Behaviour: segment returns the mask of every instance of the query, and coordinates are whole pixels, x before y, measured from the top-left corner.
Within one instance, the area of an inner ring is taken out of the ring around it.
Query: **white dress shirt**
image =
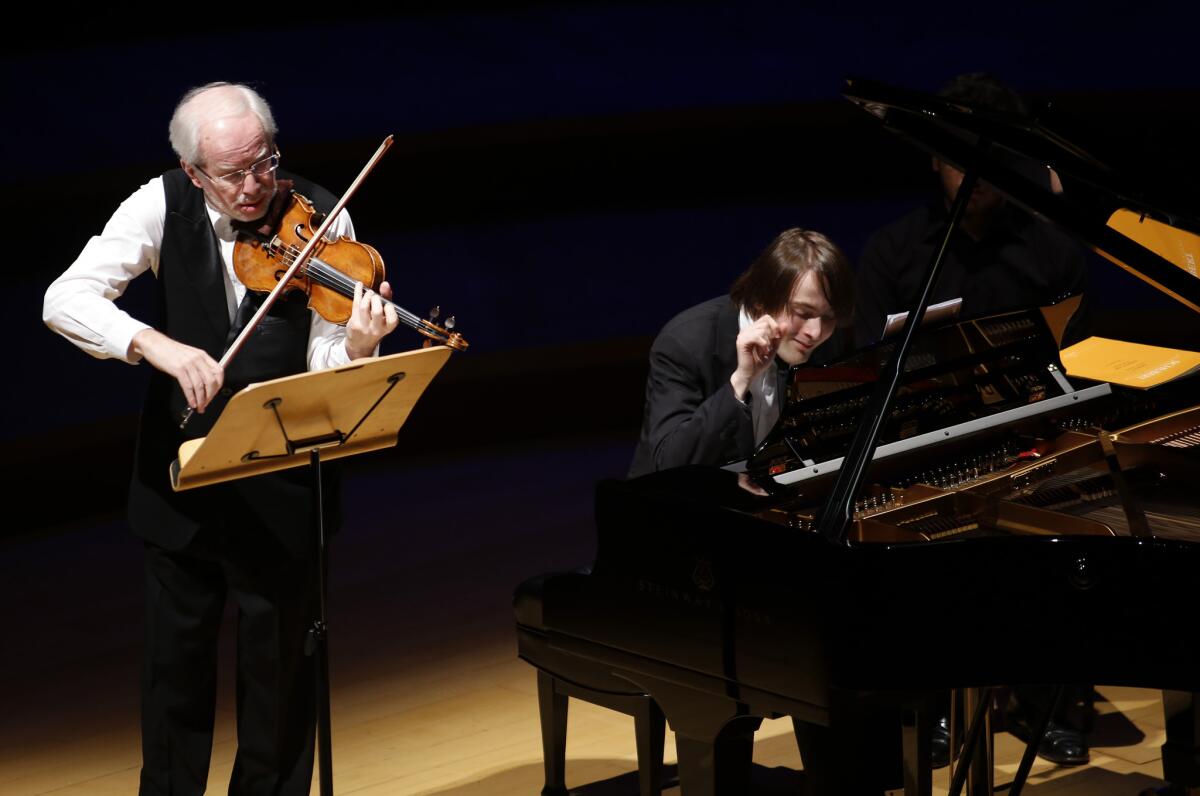
[[[779,378],[777,365],[774,361],[764,369],[761,374],[750,380],[748,391],[751,397],[750,404],[755,442],[756,447],[773,428],[781,413],[781,399],[778,394]],[[754,323],[754,321],[743,306],[739,313],[739,332]]]
[[[43,319],[48,326],[96,358],[115,358],[135,365],[142,357],[129,351],[132,338],[149,325],[130,316],[114,304],[132,280],[150,270],[157,275],[166,211],[166,200],[162,177],[156,177],[142,186],[119,206],[100,234],[91,238],[73,264],[49,286],[44,300]],[[308,348],[308,367],[312,371],[350,363],[344,344],[345,328],[328,322],[313,311]],[[231,322],[246,290],[233,271],[232,259],[235,237],[230,218],[206,205],[217,239],[224,268],[226,297]],[[354,236],[353,225],[344,209],[330,227],[329,237]]]

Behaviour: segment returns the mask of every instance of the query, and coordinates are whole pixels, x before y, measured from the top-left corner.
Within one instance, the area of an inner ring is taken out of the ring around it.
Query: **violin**
[[[279,296],[287,290],[302,289],[309,297],[309,306],[333,322],[345,323],[350,316],[355,285],[359,281],[377,291],[384,277],[383,261],[372,247],[344,238],[330,242],[325,235],[334,220],[393,143],[395,137],[388,135],[351,185],[315,230],[311,225],[318,215],[307,199],[290,191],[282,191],[274,198],[264,225],[255,232],[239,232],[234,253],[235,274],[250,289],[268,293],[254,315],[226,350],[218,364],[225,370]],[[447,319],[444,327],[434,323],[438,310],[431,311],[431,320],[424,320],[382,297],[396,311],[400,321],[426,337],[425,346],[438,342],[456,350],[464,350],[468,344],[458,333],[453,332],[454,317]],[[189,407],[183,414],[178,427],[185,429],[195,411]],[[325,255],[324,259],[313,256],[318,250]]]
[[[308,296],[308,306],[329,322],[343,325],[350,319],[356,282],[377,292],[385,277],[385,267],[379,252],[370,245],[343,236],[333,242],[323,237],[316,243],[311,254],[289,280],[283,291],[300,290]],[[294,192],[277,194],[278,204],[268,215],[279,220],[254,231],[240,231],[234,247],[233,262],[235,274],[247,289],[258,292],[273,292],[300,254],[316,235],[316,228],[324,217],[305,196]],[[426,345],[437,343],[462,351],[469,346],[461,334],[453,331],[455,320],[452,315],[441,325],[434,323],[440,311],[435,307],[427,321],[382,296],[381,300],[395,309],[399,321],[427,338]]]

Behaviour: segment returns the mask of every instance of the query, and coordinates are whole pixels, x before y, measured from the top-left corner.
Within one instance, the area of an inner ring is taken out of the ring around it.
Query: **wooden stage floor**
[[[513,587],[527,576],[586,563],[592,555],[591,491],[595,479],[622,474],[632,449],[628,441],[580,440],[570,444],[445,458],[418,466],[381,458],[367,462],[347,477],[347,526],[333,549],[330,616],[335,791],[340,794],[427,796],[531,796],[541,789],[542,773],[534,672],[516,658],[510,598]],[[0,542],[0,617],[4,642],[0,666],[0,793],[6,796],[135,794],[140,760],[137,722],[138,673],[141,638],[141,548],[118,521]],[[1164,733],[1158,692],[1104,688],[1090,767],[1058,770],[1039,760],[1027,792],[1035,794],[1133,794],[1161,784],[1159,749]],[[630,718],[572,701],[568,737],[568,784],[581,796],[637,794],[633,729]],[[799,793],[803,775],[788,721],[767,721],[755,742],[756,793]],[[233,758],[231,632],[224,633],[217,738],[210,773],[210,793],[224,793]],[[996,736],[1001,783],[1014,773],[1020,751],[1015,738]],[[667,762],[674,763],[674,747],[668,735]]]

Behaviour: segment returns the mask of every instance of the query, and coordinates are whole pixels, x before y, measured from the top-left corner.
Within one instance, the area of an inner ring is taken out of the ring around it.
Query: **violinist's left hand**
[[[345,345],[346,351],[351,360],[372,356],[381,339],[397,327],[398,319],[394,306],[384,303],[380,298],[391,299],[392,293],[389,282],[383,281],[378,294],[369,289],[365,289],[361,282],[356,283],[351,316],[346,324]]]

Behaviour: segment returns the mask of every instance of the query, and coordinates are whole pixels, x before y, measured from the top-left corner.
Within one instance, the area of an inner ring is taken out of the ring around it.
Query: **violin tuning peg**
[[[429,310],[429,319],[434,322],[440,315],[440,305],[436,305]]]
[[[455,316],[452,315],[447,318],[443,326],[448,330],[453,330],[455,326],[456,322]]]

